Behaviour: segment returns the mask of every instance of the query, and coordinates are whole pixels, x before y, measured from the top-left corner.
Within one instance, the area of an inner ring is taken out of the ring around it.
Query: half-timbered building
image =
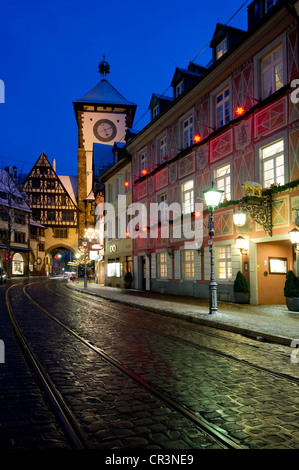
[[[51,274],[53,270],[53,255],[60,250],[68,253],[68,261],[72,261],[74,255],[78,250],[78,218],[77,191],[77,177],[67,176],[58,176],[56,172],[56,162],[50,163],[46,155],[42,153],[27,176],[23,184],[23,188],[29,200],[28,203],[32,211],[32,218],[37,224],[31,228],[37,231],[44,227],[42,244],[38,236],[41,235],[36,233],[39,242],[36,246],[36,251],[31,249],[32,265],[36,263],[43,266],[39,270],[40,274]],[[67,265],[67,261],[65,258],[63,267],[66,271]]]

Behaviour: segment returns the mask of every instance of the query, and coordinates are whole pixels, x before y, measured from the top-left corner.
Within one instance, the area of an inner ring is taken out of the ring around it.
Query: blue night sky
[[[0,103],[0,167],[17,165],[18,171],[28,173],[43,151],[51,161],[56,158],[58,174],[77,175],[77,128],[73,106],[73,100],[81,98],[101,80],[97,66],[105,54],[110,66],[109,81],[126,99],[138,104],[134,127],[140,131],[149,121],[148,107],[153,92],[171,96],[172,91],[169,87],[176,67],[186,68],[191,60],[204,66],[211,60],[211,48],[207,47],[212,37],[217,22],[225,24],[244,5],[237,15],[230,21],[228,25],[247,30],[247,6],[251,3],[243,0],[215,1],[188,0],[184,5],[180,0],[99,1],[91,0],[2,1],[0,13],[1,22],[0,37],[0,78],[5,84],[5,103]]]

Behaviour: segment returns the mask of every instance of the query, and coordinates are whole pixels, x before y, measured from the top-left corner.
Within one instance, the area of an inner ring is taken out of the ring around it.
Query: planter
[[[240,304],[245,304],[249,303],[249,292],[234,292],[234,302]]]
[[[299,312],[299,297],[286,297],[286,303],[287,307],[290,311]]]

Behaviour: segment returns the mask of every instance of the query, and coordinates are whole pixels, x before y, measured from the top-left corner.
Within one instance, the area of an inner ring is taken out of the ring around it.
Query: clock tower
[[[103,60],[99,65],[99,72],[101,75],[101,81],[82,98],[74,101],[73,102],[78,128],[78,205],[80,210],[79,219],[79,238],[83,238],[84,228],[88,227],[93,221],[90,215],[91,204],[94,199],[93,193],[94,185],[94,176],[97,176],[96,171],[94,157],[94,144],[101,144],[100,146],[107,156],[107,159],[112,156],[112,149],[115,142],[120,143],[125,142],[125,137],[127,129],[131,129],[137,106],[133,103],[128,101],[107,81],[107,76],[110,72],[110,67],[104,56]],[[107,163],[103,160],[102,164]]]

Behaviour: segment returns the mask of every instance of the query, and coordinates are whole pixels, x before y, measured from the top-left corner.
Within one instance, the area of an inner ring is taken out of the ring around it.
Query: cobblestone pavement
[[[63,432],[59,426],[55,417],[48,405],[36,382],[35,378],[27,366],[17,343],[7,316],[6,310],[4,306],[4,286],[0,286],[0,338],[4,341],[5,347],[5,363],[0,363],[0,449],[24,449],[37,448],[46,450],[57,449],[70,449]]]
[[[251,449],[297,449],[299,445],[299,427],[298,364],[293,363],[290,357],[291,349],[281,344],[271,344],[240,336],[230,332],[155,313],[131,306],[125,306],[94,296],[86,296],[68,289],[61,283],[48,283],[43,290],[33,285],[29,288],[32,296],[57,315],[63,321],[129,368],[165,392],[173,399],[225,431]],[[35,347],[43,356],[52,375],[61,386],[73,408],[81,417],[87,429],[94,434],[97,444],[104,449],[121,448],[198,449],[215,448],[212,442],[192,425],[184,420],[118,372],[78,344],[66,334],[59,333],[56,327],[39,312],[31,308],[26,310],[26,323]],[[24,298],[17,314],[21,317],[24,307]],[[46,331],[47,343],[40,331]],[[35,322],[29,324],[31,314]]]

